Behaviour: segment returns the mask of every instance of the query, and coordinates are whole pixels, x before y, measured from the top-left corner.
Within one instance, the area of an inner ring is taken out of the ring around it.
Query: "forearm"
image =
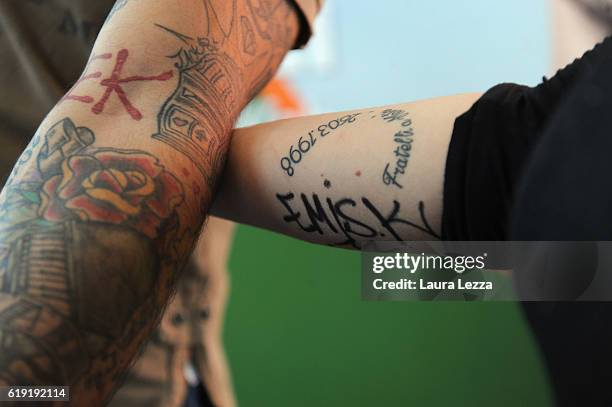
[[[446,156],[455,118],[467,110],[479,98],[476,93],[435,99],[401,105],[285,120],[237,130],[232,140],[225,174],[213,208],[213,213],[232,220],[268,229],[316,243],[358,247],[366,240],[395,240],[438,239],[440,232],[444,170]]]
[[[0,231],[0,344],[0,384],[70,384],[72,402],[85,404],[106,399],[155,323],[173,288],[178,273],[191,250],[209,206],[213,190],[229,144],[229,130],[242,107],[274,71],[296,36],[297,22],[296,12],[281,0],[277,7],[254,9],[248,0],[234,2],[231,7],[221,0],[129,1],[120,9],[116,8],[98,38],[90,61],[81,79],[45,119],[14,171],[1,196]],[[257,53],[245,52],[245,25],[252,28],[248,43]]]

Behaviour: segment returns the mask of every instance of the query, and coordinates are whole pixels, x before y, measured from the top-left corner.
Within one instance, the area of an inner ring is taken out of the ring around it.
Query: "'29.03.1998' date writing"
[[[306,136],[301,136],[296,143],[290,146],[287,156],[282,157],[280,161],[281,169],[289,176],[293,176],[295,172],[295,168],[302,160],[305,156],[315,145],[318,140],[318,137],[323,138],[333,133],[334,131],[347,124],[354,123],[356,119],[361,113],[355,113],[349,114],[322,124],[315,129],[310,130]]]

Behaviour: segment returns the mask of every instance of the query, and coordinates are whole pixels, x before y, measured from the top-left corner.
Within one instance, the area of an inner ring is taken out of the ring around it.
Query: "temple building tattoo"
[[[190,158],[211,186],[214,180],[213,171],[221,166],[225,149],[221,136],[230,130],[227,126],[227,117],[234,117],[238,103],[234,90],[235,84],[240,82],[237,66],[228,56],[220,52],[215,44],[204,38],[194,39],[161,26],[181,40],[186,45],[174,56],[179,74],[178,86],[172,95],[164,104],[158,116],[159,132],[152,137],[170,145]],[[205,101],[200,95],[207,95]]]

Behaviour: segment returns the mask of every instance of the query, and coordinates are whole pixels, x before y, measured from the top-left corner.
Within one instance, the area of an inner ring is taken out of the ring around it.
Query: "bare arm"
[[[479,98],[478,94],[466,94],[391,106],[285,120],[237,130],[232,140],[226,172],[213,208],[214,214],[236,221],[272,230],[312,242],[358,248],[364,240],[396,240],[437,239],[440,233],[444,168],[454,119],[467,110]]]
[[[96,43],[89,64],[75,86],[49,114],[15,168],[0,200],[0,385],[50,384],[71,386],[72,402],[78,405],[96,405],[107,399],[158,319],[208,211],[218,172],[225,158],[231,128],[239,111],[269,78],[297,36],[297,12],[283,0],[264,2],[253,0],[121,0],[115,6]]]

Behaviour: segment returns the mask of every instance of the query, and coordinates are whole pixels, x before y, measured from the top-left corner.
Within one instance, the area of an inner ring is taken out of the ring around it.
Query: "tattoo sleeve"
[[[209,208],[213,190],[226,155],[230,130],[240,110],[271,76],[298,34],[296,13],[284,0],[272,1],[242,0],[186,0],[178,4],[167,0],[119,0],[108,21],[121,9],[121,18],[114,18],[103,30],[83,75],[43,122],[16,166],[0,197],[0,385],[70,385],[72,403],[95,406],[108,399],[143,342],[147,339],[165,306]],[[132,25],[144,32],[129,36]],[[178,27],[177,20],[185,22],[187,33]]]

